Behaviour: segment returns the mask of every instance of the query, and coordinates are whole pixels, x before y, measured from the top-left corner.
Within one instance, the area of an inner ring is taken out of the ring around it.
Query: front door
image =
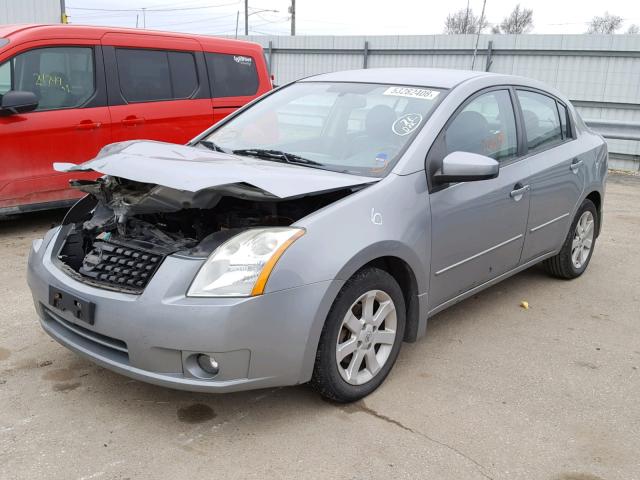
[[[467,291],[516,267],[520,261],[529,207],[528,165],[518,158],[518,145],[512,95],[509,89],[496,89],[478,94],[466,102],[457,112],[436,141],[429,155],[429,164],[439,161],[434,155],[442,157],[454,151],[464,151],[489,156],[501,162],[499,176],[494,179],[446,185],[431,191],[432,242],[429,302],[431,310]]]
[[[30,91],[35,93],[39,101],[38,108],[33,112],[0,116],[0,209],[7,211],[19,207],[72,199],[78,197],[79,193],[68,186],[69,178],[85,178],[88,174],[68,174],[54,171],[51,165],[55,162],[81,163],[94,157],[100,148],[111,141],[110,120],[106,99],[100,53],[93,45],[69,45],[66,39],[66,45],[56,44],[24,50],[0,63],[0,96],[9,90]]]

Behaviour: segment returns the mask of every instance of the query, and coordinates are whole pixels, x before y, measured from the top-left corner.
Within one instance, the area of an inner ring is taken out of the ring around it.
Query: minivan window
[[[4,94],[11,89],[11,65],[9,61],[0,64],[0,95]]]
[[[253,95],[257,92],[259,85],[258,75],[254,59],[248,56],[213,53],[205,53],[206,60],[209,77],[213,84],[213,97],[224,97],[247,96]]]
[[[39,102],[37,110],[46,110],[79,107],[87,102],[93,95],[95,91],[94,62],[93,49],[85,47],[47,47],[28,51],[18,55],[0,67],[0,94],[9,83],[11,90],[34,92]],[[7,79],[7,69],[12,70],[12,78]]]
[[[562,139],[561,127],[555,100],[549,96],[530,91],[518,90],[517,93],[522,110],[527,141],[529,152],[543,150],[558,142]]]
[[[480,95],[467,104],[455,117],[445,131],[446,154],[458,151],[470,152],[487,156],[499,161],[505,161],[513,157],[517,152],[517,137],[514,112],[509,92],[505,90],[497,90]]]
[[[142,49],[132,49],[118,48],[116,52],[120,89],[125,100],[130,103],[182,99],[190,98],[196,90],[198,82],[194,57],[192,53]]]
[[[234,117],[205,138],[221,149],[251,155],[256,149],[283,152],[311,161],[315,167],[355,174],[380,177],[386,175],[426,122],[444,90],[434,88],[377,84],[337,82],[299,82],[276,91]]]

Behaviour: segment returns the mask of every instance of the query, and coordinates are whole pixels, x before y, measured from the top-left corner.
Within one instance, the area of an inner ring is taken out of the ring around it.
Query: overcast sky
[[[296,0],[296,27],[298,35],[397,35],[442,33],[446,14],[466,7],[466,0],[435,1],[431,0]],[[158,0],[66,0],[67,12],[72,23],[135,27],[137,22],[142,28],[144,7],[147,28],[209,34],[235,34],[236,15],[239,10],[239,35],[244,31],[243,16],[244,0],[186,0],[182,1]],[[531,0],[520,4],[534,10],[534,33],[584,33],[589,19],[596,15],[601,15],[606,11],[624,17],[623,33],[631,23],[640,24],[640,3],[636,0],[609,0],[605,2],[593,0],[573,1],[563,0]],[[288,35],[290,27],[288,9],[291,0],[249,0],[249,10],[252,14],[249,19],[250,33]],[[513,8],[517,2],[502,0],[487,0],[485,15],[490,24],[499,23]],[[470,0],[471,7],[478,16],[482,10],[482,0]],[[264,9],[278,12],[258,12]]]

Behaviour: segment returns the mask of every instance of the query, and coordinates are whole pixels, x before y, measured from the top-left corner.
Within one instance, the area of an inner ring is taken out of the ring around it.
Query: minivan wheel
[[[319,342],[311,384],[321,395],[332,400],[343,403],[355,401],[371,393],[382,383],[394,364],[399,352],[404,334],[406,317],[404,297],[398,284],[390,274],[378,268],[366,268],[359,272],[346,282],[335,301],[327,317]]]
[[[578,210],[561,250],[557,255],[544,261],[543,264],[548,273],[558,278],[569,279],[575,278],[581,275],[587,268],[595,246],[598,217],[596,208],[592,201],[586,199]]]

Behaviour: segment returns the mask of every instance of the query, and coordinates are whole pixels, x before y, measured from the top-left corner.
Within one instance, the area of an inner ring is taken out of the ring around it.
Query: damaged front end
[[[249,184],[237,184],[214,187],[193,192],[107,175],[94,181],[72,181],[71,186],[88,194],[73,207],[64,219],[62,233],[66,235],[56,256],[57,265],[74,279],[101,288],[140,295],[167,255],[177,254],[188,257],[205,258],[224,242],[250,228],[290,226],[299,219],[364,187],[357,185],[328,191],[314,192],[290,198],[280,198]]]

